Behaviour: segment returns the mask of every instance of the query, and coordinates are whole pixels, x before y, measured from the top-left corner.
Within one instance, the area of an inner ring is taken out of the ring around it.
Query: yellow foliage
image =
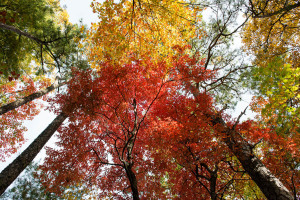
[[[284,55],[287,63],[289,63],[296,68],[300,67],[299,61],[300,57],[298,48],[300,41],[299,33],[298,28],[300,21],[300,6],[287,12],[283,12],[272,16],[260,18],[252,18],[247,24],[244,28],[243,35],[243,41],[245,45],[245,49],[252,53],[256,55],[256,63],[262,66],[267,66],[273,58],[280,55]],[[280,0],[276,1],[269,1],[264,11],[266,13],[273,13],[282,9],[285,4],[286,0]],[[266,2],[261,0],[252,0],[253,4],[257,6],[253,9],[259,11],[259,7],[264,7]],[[293,4],[294,1],[291,1],[290,4]]]
[[[139,58],[146,56],[151,57],[154,61],[163,60],[169,63],[171,55],[174,53],[172,47],[176,45],[187,45],[190,38],[195,37],[195,24],[199,15],[200,8],[190,8],[186,6],[184,1],[177,1],[165,0],[159,1],[155,0],[145,1],[134,1],[122,0],[119,4],[112,1],[106,1],[102,3],[98,3],[94,1],[91,6],[95,12],[99,14],[100,22],[92,24],[91,30],[88,34],[87,40],[90,45],[89,57],[93,68],[99,68],[99,63],[109,60],[119,63],[128,62],[132,57]]]
[[[276,125],[279,124],[291,132],[295,131],[299,128],[300,100],[300,56],[299,52],[300,34],[298,30],[300,19],[300,6],[290,10],[286,10],[287,4],[292,5],[298,2],[294,0],[288,2],[284,0],[273,1],[253,0],[253,17],[244,28],[242,35],[246,50],[255,56],[254,64],[257,66],[257,70],[254,70],[252,75],[262,84],[259,87],[260,92],[267,102],[262,103],[257,101],[253,102],[260,106],[252,108],[256,111],[260,111],[265,120]]]

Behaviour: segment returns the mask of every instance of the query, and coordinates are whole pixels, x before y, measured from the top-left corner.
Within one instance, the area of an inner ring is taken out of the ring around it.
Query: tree
[[[157,64],[152,63],[148,59],[148,65],[153,65],[152,69],[143,67],[143,62],[138,60],[120,67],[110,63],[102,65],[100,73],[92,75],[90,71],[84,72],[77,78],[70,81],[68,94],[56,97],[54,102],[61,104],[61,109],[68,113],[70,117],[69,122],[60,132],[60,140],[61,152],[54,149],[48,149],[47,153],[54,156],[46,160],[43,168],[47,175],[44,180],[44,184],[46,184],[54,191],[59,191],[58,185],[66,185],[82,179],[98,185],[103,192],[98,196],[102,198],[110,195],[114,197],[125,197],[129,195],[127,189],[131,188],[132,199],[138,199],[147,195],[146,184],[148,175],[146,170],[138,171],[144,167],[139,165],[146,153],[144,147],[144,127],[147,126],[147,116],[151,107],[163,94],[165,90],[164,85],[169,81],[165,79],[166,67],[164,62]],[[59,173],[54,173],[53,169],[57,169]],[[86,160],[90,163],[86,166]],[[77,141],[72,140],[76,137]],[[68,173],[64,173],[67,169]]]
[[[25,174],[17,179],[15,183],[15,186],[0,196],[0,199],[52,199],[61,199],[53,193],[49,193],[45,192],[45,190],[39,182],[39,180],[35,178],[34,173],[36,173],[38,167],[36,163],[33,163],[28,166],[24,172]]]
[[[168,74],[162,73],[166,69],[164,64],[147,68],[140,64],[146,61],[136,61],[123,67],[108,64],[101,67],[98,78],[92,78],[90,72],[84,73],[81,78],[74,80],[67,96],[58,96],[55,103],[63,105],[61,109],[66,111],[72,108],[70,114],[70,123],[60,131],[60,150],[51,149],[46,152],[50,155],[42,168],[47,175],[44,179],[44,184],[51,188],[51,191],[59,192],[58,185],[67,185],[82,179],[98,185],[102,189],[101,197],[110,196],[124,198],[126,197],[125,181],[131,189],[133,199],[148,198],[154,195],[157,197],[164,194],[165,190],[157,180],[165,177],[164,169],[171,175],[163,160],[171,160],[164,151],[153,142],[147,142],[148,137],[158,137],[152,132],[162,133],[155,128],[162,125],[162,132],[168,133],[173,139],[166,138],[167,141],[179,141],[174,148],[180,148],[183,143],[181,137],[185,135],[190,143],[186,144],[187,150],[196,149],[195,155],[207,159],[209,155],[204,152],[213,147],[213,151],[206,152],[216,154],[213,158],[219,159],[218,155],[222,156],[226,145],[238,158],[246,171],[268,197],[285,198],[289,195],[288,191],[282,184],[280,190],[270,193],[269,188],[279,186],[264,182],[262,187],[260,180],[266,181],[271,175],[276,184],[281,184],[253,153],[253,146],[247,142],[254,143],[261,137],[267,138],[272,133],[256,127],[251,127],[251,122],[239,125],[222,122],[219,122],[221,114],[215,114],[217,110],[212,110],[212,98],[205,93],[197,93],[193,98],[179,92],[191,88],[190,81],[202,81],[210,78],[211,71],[196,63],[198,59],[190,59],[188,55],[180,57],[174,57],[174,69],[169,69]],[[201,136],[208,141],[196,146],[192,142],[192,135],[186,132],[196,132],[195,140],[199,141]],[[206,166],[207,171],[213,174],[212,163],[204,161],[198,166]],[[153,160],[157,151],[162,151],[157,163]],[[156,80],[160,83],[166,79],[162,77],[168,77],[171,83],[157,84]],[[172,144],[163,145],[169,152],[173,148]],[[187,122],[180,126],[181,130],[176,128],[178,122]],[[240,135],[247,131],[247,141]],[[213,190],[209,190],[211,195],[214,200],[216,196]],[[183,163],[190,166],[194,164],[191,160]],[[252,169],[258,165],[262,171]],[[177,167],[173,163],[171,169],[172,171]],[[195,190],[187,190],[194,195]],[[151,141],[160,141],[161,137]],[[109,165],[109,168],[103,168],[103,165]],[[152,106],[157,107],[157,111],[153,110]],[[173,114],[181,114],[176,118]],[[185,195],[180,198],[192,197]],[[196,177],[201,177],[195,171]],[[226,187],[226,183],[219,188]],[[146,180],[148,187],[144,186]],[[219,169],[215,164],[215,170]],[[127,181],[123,179],[127,175]],[[148,111],[151,115],[147,117]],[[150,61],[147,66],[151,66]],[[72,90],[75,86],[76,90]]]
[[[231,30],[233,18],[238,12],[240,4],[235,2],[216,1],[217,19],[210,26],[211,32],[198,30],[193,26],[201,23],[189,23],[193,12],[197,22],[199,8],[194,3],[161,1],[163,2],[123,1],[116,3],[108,1],[94,6],[95,10],[101,12],[101,21],[89,34],[90,48],[90,57],[97,72],[82,72],[74,70],[74,77],[68,84],[68,91],[64,94],[57,95],[51,101],[53,111],[70,116],[69,121],[60,131],[59,150],[48,149],[48,157],[42,168],[46,174],[43,178],[43,183],[52,191],[61,192],[59,185],[65,186],[83,180],[98,185],[101,190],[101,197],[135,198],[175,198],[187,199],[191,197],[208,198],[198,195],[205,192],[213,199],[224,197],[230,191],[238,192],[239,197],[243,196],[247,187],[252,183],[247,176],[242,181],[244,170],[268,199],[292,199],[292,195],[285,185],[291,186],[292,190],[296,191],[294,182],[297,170],[295,166],[291,181],[274,170],[288,155],[274,147],[274,154],[268,152],[270,147],[279,146],[288,146],[286,153],[292,153],[292,158],[296,157],[296,140],[287,141],[280,137],[271,129],[251,120],[239,122],[241,115],[236,119],[232,119],[224,113],[226,106],[222,105],[222,101],[215,101],[214,92],[219,90],[221,94],[232,89],[238,90],[233,83],[238,83],[241,70],[245,68],[242,64],[235,65],[234,59],[223,52],[230,44],[230,39],[244,24],[239,25]],[[180,190],[175,180],[180,183],[188,182],[186,191]],[[191,35],[182,33],[182,24],[186,24],[187,30],[192,30]],[[160,27],[167,27],[171,39],[167,41],[165,29]],[[219,14],[219,9],[233,9],[232,11]],[[121,44],[120,48],[114,45],[115,40]],[[153,40],[154,46],[145,45]],[[198,39],[203,36],[208,42]],[[192,48],[184,45],[188,43],[192,44]],[[199,188],[192,190],[197,183]],[[279,156],[279,162],[273,155]],[[280,171],[289,168],[283,166]],[[243,186],[244,181],[249,184]],[[133,36],[142,36],[137,39]]]
[[[19,175],[32,161],[36,156],[51,137],[67,117],[65,113],[60,113],[53,121],[25,150],[10,164],[0,173],[0,194],[2,194],[7,188]]]
[[[273,168],[272,164],[284,167],[272,169],[286,184],[292,192],[294,199],[297,198],[296,192],[299,187],[293,180],[295,176],[299,176],[297,169],[299,165],[299,155],[291,150],[289,145],[295,145],[299,147],[299,79],[298,44],[298,32],[296,27],[299,19],[299,2],[295,1],[249,1],[249,11],[252,18],[243,30],[243,42],[248,53],[254,55],[254,59],[253,63],[255,66],[249,74],[251,82],[251,86],[255,91],[255,96],[251,105],[253,110],[259,113],[258,119],[261,123],[260,126],[267,127],[274,129],[281,138],[280,140],[285,142],[280,144],[274,141],[273,143],[277,143],[278,148],[271,143],[263,148],[271,148],[275,151],[264,154],[270,164],[270,168]],[[281,160],[275,160],[271,161],[269,155],[276,157],[280,155]],[[282,176],[283,171],[288,173],[287,177]],[[278,162],[285,163],[280,165]]]
[[[233,126],[225,122],[221,114],[215,110],[214,106],[210,106],[211,109],[206,110],[203,111],[202,115],[206,116],[216,132],[220,134],[223,141],[241,163],[244,169],[258,186],[267,198],[271,199],[273,198],[292,199],[290,192],[286,188],[269,170],[253,152],[253,148],[254,148],[257,141],[257,136],[253,138],[257,132],[253,130],[246,132],[250,135],[246,136],[239,131],[242,131],[235,128],[239,122],[239,117]],[[203,94],[198,89],[190,83],[187,83],[189,91],[192,93],[195,99]],[[259,135],[265,139],[266,139],[264,135],[266,132],[260,130]],[[185,62],[180,65],[186,66]]]
[[[184,55],[177,57],[172,56],[172,66],[174,69],[169,68],[171,73],[167,76],[174,78],[177,80],[182,80],[179,87],[170,88],[168,92],[177,91],[181,91],[186,95],[193,95],[194,104],[204,109],[200,113],[203,118],[201,118],[202,126],[205,127],[211,127],[214,133],[217,134],[220,141],[228,147],[241,163],[245,170],[263,192],[268,199],[290,199],[292,198],[289,192],[279,179],[274,176],[258,157],[254,155],[253,150],[258,138],[262,138],[267,140],[269,132],[261,129],[255,126],[250,126],[246,127],[246,133],[250,135],[243,134],[244,129],[238,129],[239,125],[239,119],[235,122],[225,122],[222,114],[214,105],[209,104],[210,94],[205,91],[201,92],[199,87],[204,80],[199,78],[200,75],[207,74],[204,72],[210,72],[209,68],[212,57],[211,50],[216,47],[216,46],[222,37],[227,37],[233,34],[236,30],[231,33],[218,22],[217,22],[215,30],[220,31],[213,39],[209,46],[210,50],[206,62],[199,63],[204,66],[203,70],[197,71],[196,63],[200,60],[196,55],[196,61],[186,59],[188,55]],[[126,10],[128,9],[134,12],[135,2],[121,10],[117,8],[127,5],[127,3],[111,4],[106,1],[103,5],[105,9],[103,20],[101,20],[100,27],[102,22],[105,22],[107,26],[114,25],[115,22],[113,16],[117,13],[116,20],[123,17],[122,13],[124,11],[126,17]],[[70,170],[72,166],[77,163],[78,160],[82,160],[82,158],[72,158],[68,153],[60,153],[53,151],[48,152],[62,159],[60,164],[66,161],[65,166],[54,167],[58,164],[50,160],[51,165],[46,164],[44,169],[50,173],[54,169],[61,168]],[[100,51],[99,54],[99,59],[95,59],[94,55],[97,51],[96,50],[92,51],[92,57],[97,65],[99,69],[104,68],[103,64],[107,66],[107,61],[110,65],[114,65],[115,62],[112,58],[112,54],[104,54],[108,57],[102,56],[101,48],[110,48],[109,45],[102,47],[101,42],[103,40],[94,40],[99,42]],[[132,62],[129,66],[134,65],[137,63],[148,63],[153,60],[159,63],[162,60],[150,58],[142,54],[137,56],[129,51],[129,55],[133,55],[129,59],[129,63]],[[93,89],[87,87],[87,93],[77,92],[75,96],[80,95],[80,99],[86,95],[88,97],[95,98],[101,95],[93,95]],[[69,182],[75,179],[74,177],[70,177],[70,173],[64,173],[66,176],[59,176],[64,180],[57,179],[63,183]],[[210,80],[214,83],[220,81],[221,83],[229,76],[225,74],[223,77],[217,78]],[[93,106],[88,106],[89,109],[80,116],[85,116],[84,119],[88,119],[90,112],[95,105]],[[135,199],[138,199],[138,190],[134,187],[132,187],[132,193]],[[121,64],[117,62],[119,64],[114,68],[119,68],[123,66],[127,66],[128,62],[124,62],[121,58]],[[80,177],[84,176],[81,170],[76,169],[76,174]],[[72,153],[69,149],[69,152],[73,154],[75,151],[74,147],[78,145],[76,142],[76,145],[71,145],[72,149]],[[136,105],[136,99],[131,101],[126,104]],[[77,153],[77,156],[83,156],[83,152],[88,152],[88,150],[83,151]],[[120,119],[119,123],[127,123],[128,116],[125,120]],[[65,142],[63,143],[72,143],[69,136]],[[177,47],[177,49],[182,54],[186,49],[181,49]],[[103,134],[105,135],[109,134],[110,136],[115,133],[114,131]],[[112,74],[113,70],[111,68],[110,72],[112,76],[109,80],[116,76]],[[81,131],[76,129],[76,131],[72,131],[73,135]],[[99,156],[97,159],[103,163],[103,158]],[[230,69],[229,74],[233,73],[237,70]],[[126,144],[132,144],[131,142],[123,139]],[[128,94],[134,91],[130,91],[130,85],[128,85]],[[127,176],[129,180],[133,177],[129,173]],[[137,76],[136,82],[140,81],[139,76]],[[123,106],[122,101],[120,101],[119,107]],[[122,11],[122,12],[114,12],[114,7],[116,7],[116,11]],[[185,77],[191,77],[191,79],[184,80]],[[154,174],[156,173],[150,170],[149,174]],[[123,147],[124,151],[128,152],[128,149]],[[95,38],[99,38],[96,32],[95,34]],[[104,160],[106,164],[109,164],[108,160]],[[195,69],[195,74],[198,76],[194,76],[193,69]],[[110,87],[116,84],[111,82]],[[92,125],[91,129],[94,126],[93,123],[87,123]],[[100,69],[99,74],[104,73]],[[83,104],[78,102],[77,104],[81,106]],[[119,139],[117,134],[115,141]],[[92,48],[98,46],[93,44]],[[81,102],[88,102],[87,99]],[[143,30],[145,29],[137,29],[137,31]],[[108,119],[110,119],[111,115],[108,115]],[[119,175],[119,171],[114,173]],[[157,45],[159,48],[164,46]],[[89,115],[83,115],[87,112]],[[66,157],[60,155],[62,155],[69,155]],[[131,12],[131,16],[133,16],[133,12]],[[143,27],[147,30],[147,26]],[[175,55],[173,51],[171,55]],[[125,79],[122,83],[126,83]],[[114,101],[113,97],[110,101]],[[129,111],[122,113],[130,113]],[[133,119],[130,123],[134,123]],[[80,151],[77,147],[76,151]],[[181,59],[183,57],[187,60]],[[97,122],[95,126],[99,125]],[[89,129],[87,126],[85,130]],[[145,191],[143,195],[147,194]],[[113,109],[116,106],[112,106]],[[119,148],[115,146],[117,150]],[[146,34],[144,37],[147,38]]]
[[[171,57],[173,53],[172,47],[180,43],[183,46],[189,43],[189,39],[196,36],[196,30],[192,25],[197,25],[199,18],[199,14],[200,8],[196,6],[190,7],[179,2],[166,0],[162,1],[134,1],[122,1],[118,4],[111,1],[107,1],[100,3],[93,1],[92,6],[94,12],[98,13],[101,20],[97,23],[93,23],[91,29],[88,33],[87,40],[90,45],[89,59],[93,68],[100,68],[102,62],[108,60],[121,63],[126,62],[134,55],[134,58],[141,58],[151,54],[152,59],[156,61],[162,58],[170,64]]]
[[[50,86],[37,92],[31,94],[23,98],[18,99],[15,101],[5,105],[1,106],[0,111],[0,115],[4,114],[21,106],[27,103],[45,95],[61,86],[65,84],[66,83],[61,83],[59,84],[53,84]]]
[[[284,1],[286,2],[280,1],[268,1],[250,0],[249,3],[248,8],[251,13],[253,16],[253,18],[268,18],[274,16],[279,16],[281,17],[291,12],[291,11],[300,7],[300,3],[297,1]]]
[[[41,105],[32,101],[52,91],[62,85],[59,81],[68,79],[69,66],[75,65],[79,67],[84,67],[84,61],[75,57],[81,52],[77,46],[79,39],[83,37],[78,27],[69,23],[66,11],[61,8],[58,1],[27,1],[19,0],[17,1],[2,1],[0,6],[0,33],[1,37],[0,66],[0,86],[1,96],[0,100],[1,110],[1,160],[4,160],[4,156],[8,156],[16,151],[24,141],[23,134],[26,128],[22,126],[22,122],[26,119],[30,120],[33,116],[38,115]],[[58,84],[53,79],[60,75]],[[60,71],[59,75],[55,73],[56,68]],[[55,85],[50,86],[51,82]],[[22,105],[24,106],[17,108]],[[6,113],[11,110],[13,111]]]
[[[32,0],[28,1],[23,0],[11,1],[6,0],[1,2],[1,15],[0,34],[2,35],[1,40],[1,52],[0,56],[1,62],[1,78],[9,78],[10,81],[25,73],[39,75],[52,72],[56,67],[60,70],[75,63],[68,63],[71,57],[74,61],[74,54],[77,54],[76,41],[74,44],[74,39],[79,39],[83,36],[80,33],[79,28],[69,23],[66,11],[61,8],[58,1],[46,0],[36,2]],[[35,66],[30,65],[31,61],[35,61]]]

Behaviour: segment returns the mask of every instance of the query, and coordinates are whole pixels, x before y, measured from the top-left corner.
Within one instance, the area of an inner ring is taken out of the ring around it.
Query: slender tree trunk
[[[260,159],[253,154],[253,147],[246,141],[242,138],[240,133],[236,131],[229,128],[219,114],[215,113],[213,116],[207,115],[211,122],[214,127],[218,127],[218,131],[220,131],[227,136],[223,140],[229,148],[238,159],[241,163],[244,169],[249,175],[251,178],[257,185],[266,197],[267,199],[272,200],[293,200],[293,197],[291,193],[283,184],[278,178],[274,176],[268,168],[262,163]],[[198,88],[190,85],[190,90],[196,99],[199,94],[200,94]]]
[[[137,184],[137,180],[135,175],[133,171],[132,170],[132,166],[128,164],[125,164],[125,170],[130,183],[131,191],[132,189],[133,200],[137,200],[141,199],[139,198],[139,194]]]
[[[216,189],[218,175],[217,172],[218,172],[218,168],[216,165],[216,169],[213,171],[208,172],[210,173],[210,180],[209,178],[210,186],[210,190],[211,200],[217,200],[218,194],[217,196]]]
[[[67,117],[68,116],[63,113],[61,113],[61,114],[57,116],[39,136],[31,143],[29,147],[22,152],[16,159],[1,172],[0,177],[0,196],[18,176],[32,161],[48,141],[63,122]]]
[[[4,105],[1,107],[0,108],[0,115],[4,114],[21,106],[42,96],[65,84],[66,84],[65,82],[63,83],[57,84],[55,83],[48,87],[32,94],[23,98],[21,98],[15,101],[8,104]]]

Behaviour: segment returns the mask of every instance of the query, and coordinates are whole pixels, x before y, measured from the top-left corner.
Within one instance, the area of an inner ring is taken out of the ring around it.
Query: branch
[[[223,189],[222,195],[221,193],[221,198],[219,199],[223,199],[224,194],[225,192],[233,182],[234,180],[235,179],[231,179],[231,180],[227,182],[224,186],[219,189],[218,192],[222,191]]]
[[[122,165],[113,163],[106,162],[102,161],[100,157],[94,148],[91,148],[92,151],[93,149],[93,151],[96,155],[100,163],[103,164],[115,166],[119,166],[124,167]]]
[[[0,115],[4,114],[21,106],[40,97],[41,97],[46,94],[63,85],[67,83],[65,82],[58,84],[54,84],[46,88],[34,93],[10,103],[2,106],[1,108],[0,106]]]
[[[200,163],[200,165],[206,169],[211,175],[213,172],[211,169],[209,169],[208,165],[204,163]]]
[[[239,122],[242,115],[244,115],[248,107],[249,106],[247,106],[244,111],[242,111],[238,117],[236,122],[235,123],[232,128],[232,130],[235,130],[236,126]]]
[[[294,9],[300,6],[300,2],[290,5],[284,7],[272,13],[271,13],[260,15],[260,13],[255,13],[253,8],[252,10],[253,14],[253,18],[265,18],[274,16],[279,14],[283,12],[286,13],[293,9]]]
[[[5,24],[0,22],[0,28],[14,32],[20,35],[22,35],[37,42],[38,43],[44,45],[48,43],[44,41],[43,41],[36,37],[32,35],[17,28],[13,26]]]

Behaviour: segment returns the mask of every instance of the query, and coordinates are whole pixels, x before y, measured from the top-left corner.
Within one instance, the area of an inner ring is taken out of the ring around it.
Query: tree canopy
[[[48,110],[59,115],[27,149],[0,174],[0,187],[2,191],[10,184],[7,177],[14,172],[12,167],[22,171],[57,130],[59,139],[55,147],[47,147],[47,156],[41,165],[35,179],[42,183],[48,194],[65,195],[66,188],[78,185],[88,192],[96,188],[95,198],[108,199],[263,199],[298,199],[299,181],[299,69],[297,55],[299,1],[269,1],[213,0],[207,1],[131,0],[92,2],[91,7],[99,17],[99,21],[92,24],[89,30],[69,24],[57,1],[45,1],[28,5],[42,12],[34,20],[39,26],[27,24],[23,21],[17,26],[13,16],[18,15],[0,13],[1,18],[0,31],[23,38],[21,46],[36,45],[40,47],[27,54],[21,54],[15,62],[37,59],[41,70],[50,71],[53,63],[64,82],[64,90],[48,98]],[[56,83],[50,87],[51,79],[31,79],[27,79],[24,91],[28,92],[7,101],[14,102],[19,98],[23,103],[19,108],[4,114],[1,137],[3,151],[15,152],[15,146],[8,142],[22,140],[22,129],[19,122],[9,124],[9,116],[20,116],[20,120],[34,116],[33,107],[37,112],[41,109],[34,106],[33,100],[44,95],[61,85]],[[252,91],[255,95],[249,107],[258,114],[254,119],[241,120],[247,108],[235,119],[227,110],[234,107],[244,91]],[[22,85],[18,82],[23,76],[12,78],[13,67],[10,72],[3,73],[3,85],[11,94]],[[237,36],[242,36],[242,50],[231,48]],[[8,2],[2,5],[6,13],[14,13],[13,4]],[[3,51],[3,62],[13,62],[9,56],[11,50]],[[15,48],[11,38],[6,38],[7,48]],[[210,12],[213,18],[205,22],[202,16]],[[59,18],[65,19],[64,24],[50,13],[60,12]],[[80,59],[75,59],[75,54],[84,52]],[[32,71],[32,62],[24,65]],[[41,76],[33,71],[28,72],[35,77]],[[44,30],[46,23],[54,24]],[[244,14],[243,20],[238,21],[240,14]],[[18,71],[27,71],[19,66]],[[36,88],[37,80],[42,85]],[[57,30],[59,35],[52,35]]]

